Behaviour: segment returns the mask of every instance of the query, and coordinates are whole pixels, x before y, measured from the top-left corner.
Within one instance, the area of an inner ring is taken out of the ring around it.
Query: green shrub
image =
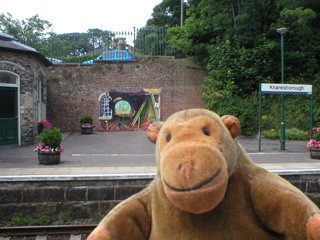
[[[123,69],[123,64],[121,63],[119,63],[117,64],[119,71],[122,71]]]
[[[61,213],[58,217],[58,219],[56,223],[58,225],[66,225],[70,223],[71,221],[68,215],[62,213],[62,215]]]
[[[105,215],[99,212],[98,212],[95,217],[96,222],[100,222],[105,216]]]
[[[13,226],[29,226],[36,225],[36,222],[29,217],[24,216],[22,213],[15,213],[11,219],[11,222]]]
[[[228,93],[227,88],[223,93],[219,93],[213,98],[211,93],[204,92],[202,96],[207,103],[207,109],[217,112],[216,113],[221,116],[226,115],[232,115],[236,116],[239,120],[241,124],[241,135],[256,135],[258,127],[258,123],[257,119],[258,117],[257,104],[257,100],[256,93],[249,97],[244,98],[237,96],[230,96],[229,91]],[[207,91],[212,91],[211,89],[207,88]]]
[[[43,226],[44,225],[49,225],[50,223],[50,218],[46,215],[44,215],[40,217],[39,220],[39,225]]]
[[[263,130],[262,133],[263,136],[269,139],[274,139],[272,140],[280,139],[280,132],[274,129],[270,129],[272,130]]]
[[[290,128],[292,129],[287,129],[285,130],[286,140],[294,140],[307,141],[308,139],[308,133],[307,131],[303,131],[299,129],[295,128]],[[270,129],[272,130],[263,130],[262,133],[263,136],[270,139],[276,140],[280,139],[280,130]]]
[[[99,72],[103,71],[102,64],[96,63],[94,63],[91,68],[92,72]]]
[[[55,148],[60,147],[61,142],[63,137],[60,131],[60,129],[54,127],[51,129],[47,129],[46,127],[40,135],[41,142],[45,144],[46,146],[50,146],[51,148]]]
[[[300,140],[307,141],[308,139],[308,133],[307,131],[303,131],[297,128],[290,128],[292,129],[287,129],[286,132],[286,139],[289,140]]]
[[[82,116],[80,120],[81,125],[82,125],[86,123],[92,124],[93,123],[93,119],[91,115],[87,114],[83,116]]]
[[[99,54],[96,54],[92,55],[77,56],[69,57],[56,57],[62,60],[67,63],[80,63],[90,60],[95,59],[99,56],[101,55]]]

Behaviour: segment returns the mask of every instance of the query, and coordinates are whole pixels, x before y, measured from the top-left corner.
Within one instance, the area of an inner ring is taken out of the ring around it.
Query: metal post
[[[280,140],[281,144],[281,150],[285,150],[285,130],[284,113],[284,94],[281,94],[281,105],[282,109],[281,126],[280,125],[281,133]],[[281,83],[284,84],[284,53],[283,34],[281,34]]]
[[[262,98],[261,94],[262,96],[261,91],[261,83],[259,86],[259,131],[258,136],[259,134],[258,138],[259,136],[259,153],[261,150],[261,106]]]
[[[53,34],[51,34],[51,62],[53,59]]]
[[[183,27],[183,18],[184,4],[184,0],[181,0],[181,14],[180,27]]]
[[[310,139],[314,138],[313,137],[313,94],[311,94],[311,114],[310,129]]]
[[[133,40],[134,38],[133,43],[133,53],[134,57],[136,57],[135,52],[136,38],[136,27],[134,27]]]

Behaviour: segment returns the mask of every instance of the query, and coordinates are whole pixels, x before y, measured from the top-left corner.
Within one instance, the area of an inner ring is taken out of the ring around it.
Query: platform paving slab
[[[91,176],[122,175],[131,175],[148,174],[154,176],[156,172],[156,166],[155,145],[148,140],[145,131],[135,131],[131,132],[96,132],[90,135],[82,135],[79,133],[64,133],[63,144],[66,150],[62,153],[61,164],[47,166],[38,164],[37,153],[32,152],[36,145],[32,146],[16,147],[0,147],[0,177],[19,176],[25,176],[26,178],[37,177],[62,176],[79,177]],[[306,141],[286,141],[286,150],[280,150],[280,141],[266,139],[262,138],[261,151],[259,151],[259,139],[255,137],[248,137],[240,136],[236,139],[246,150],[254,162],[264,168],[270,171],[281,171],[300,170],[312,172],[320,170],[320,161],[311,159],[306,145]]]

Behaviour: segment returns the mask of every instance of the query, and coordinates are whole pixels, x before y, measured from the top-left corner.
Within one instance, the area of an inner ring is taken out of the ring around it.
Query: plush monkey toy
[[[216,114],[210,111],[202,109],[191,109],[176,113],[167,119],[166,123],[158,123],[151,126],[148,130],[148,136],[150,140],[156,143],[156,154],[158,166],[157,175],[151,184],[139,193],[132,196],[118,205],[105,217],[91,234],[88,239],[127,240],[140,240],[144,239],[159,240],[281,240],[285,239],[296,240],[320,240],[320,216],[318,207],[314,204],[299,190],[282,178],[255,165],[246,152],[235,140],[240,130],[240,124],[237,118],[233,116],[225,116],[221,118]]]

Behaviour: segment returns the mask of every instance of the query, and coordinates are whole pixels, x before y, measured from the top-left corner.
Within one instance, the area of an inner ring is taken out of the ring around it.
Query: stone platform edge
[[[116,180],[150,180],[155,179],[156,173],[128,173],[126,174],[103,174],[73,175],[22,175],[0,176],[0,182],[31,182],[48,181],[52,182],[57,181],[96,181],[94,180],[100,181],[107,180],[105,181]],[[268,171],[281,176],[300,175],[320,175],[320,169],[291,169],[289,170],[270,170]]]

